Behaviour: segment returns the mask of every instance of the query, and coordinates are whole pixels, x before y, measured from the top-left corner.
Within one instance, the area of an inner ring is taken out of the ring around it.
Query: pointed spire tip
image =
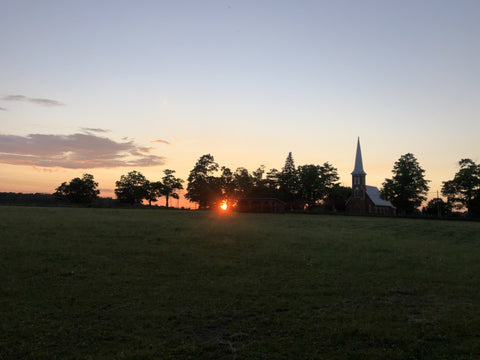
[[[353,169],[352,175],[366,175],[366,174],[363,168],[363,164],[361,150],[359,137],[358,135],[357,144],[357,148],[356,153],[354,171]]]

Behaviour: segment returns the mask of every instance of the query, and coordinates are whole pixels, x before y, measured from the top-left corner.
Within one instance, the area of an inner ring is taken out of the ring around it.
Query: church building
[[[380,198],[380,192],[378,187],[366,185],[366,173],[363,168],[363,164],[359,138],[358,137],[354,169],[352,173],[352,194],[346,203],[346,209],[347,213],[356,214],[367,214],[390,215],[396,215],[396,209],[390,202]]]

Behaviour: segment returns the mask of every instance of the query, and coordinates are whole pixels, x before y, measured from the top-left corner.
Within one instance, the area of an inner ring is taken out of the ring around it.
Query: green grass
[[[190,211],[0,207],[0,359],[476,359],[480,358],[480,223],[359,217],[249,214],[220,214]]]

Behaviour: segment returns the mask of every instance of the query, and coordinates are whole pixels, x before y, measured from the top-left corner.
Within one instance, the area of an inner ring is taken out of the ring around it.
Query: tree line
[[[421,212],[426,215],[447,216],[452,213],[453,209],[459,210],[466,209],[468,213],[471,217],[480,217],[480,164],[476,164],[472,159],[463,159],[458,162],[459,170],[452,180],[442,182],[441,194],[447,198],[447,202],[438,197],[430,200]],[[390,201],[398,210],[400,214],[413,214],[417,212],[419,207],[427,198],[429,188],[428,184],[430,180],[426,180],[424,175],[425,171],[420,166],[413,154],[408,153],[401,156],[399,160],[394,163],[394,167],[392,171],[393,175],[391,179],[385,179],[381,192],[383,198]]]
[[[200,157],[188,177],[185,197],[189,200],[197,203],[200,209],[216,208],[222,201],[233,204],[240,198],[275,198],[283,201],[286,205],[286,209],[291,211],[308,209],[312,210],[321,204],[331,209],[335,208],[335,201],[339,199],[343,202],[348,198],[351,189],[340,185],[337,169],[327,162],[322,165],[303,165],[296,167],[291,153],[289,153],[281,170],[274,168],[267,171],[263,165],[250,173],[245,167],[240,167],[233,171],[229,168],[218,164],[212,155],[207,154]]]
[[[183,180],[174,176],[176,170],[165,169],[163,178],[157,181],[150,181],[141,173],[134,170],[123,176],[116,182],[115,194],[119,202],[131,205],[141,205],[145,199],[150,205],[163,195],[166,200],[166,207],[169,207],[169,198],[179,199],[178,191],[183,189]],[[66,201],[75,204],[90,204],[99,197],[98,183],[94,181],[93,175],[89,174],[84,174],[81,178],[77,177],[68,182],[64,182],[58,187],[53,195],[58,201]]]
[[[274,168],[267,171],[263,165],[251,172],[242,166],[233,171],[228,167],[220,166],[211,154],[201,155],[188,175],[185,198],[198,205],[198,209],[210,209],[218,207],[223,201],[233,205],[240,198],[275,198],[283,201],[288,211],[313,211],[320,209],[331,211],[345,211],[345,203],[351,194],[352,188],[340,185],[337,168],[327,162],[321,165],[310,164],[295,166],[292,153],[289,153],[281,170]],[[380,189],[383,199],[388,200],[396,207],[400,214],[414,214],[427,198],[429,187],[424,171],[413,154],[407,153],[399,158],[394,164],[391,178],[387,178]],[[454,209],[466,209],[471,215],[480,215],[480,165],[469,159],[461,159],[459,163],[459,170],[452,180],[444,181],[441,192],[447,199],[433,198],[423,209],[423,214],[440,215],[447,215]],[[143,174],[134,170],[123,176],[116,182],[115,194],[119,202],[131,205],[141,205],[145,200],[150,205],[164,195],[168,207],[170,198],[179,199],[179,191],[183,189],[184,180],[175,177],[175,170],[166,169],[161,180],[149,181]],[[82,178],[75,178],[60,185],[54,193],[55,199],[82,204],[87,204],[99,197],[98,185],[91,174],[84,174]]]

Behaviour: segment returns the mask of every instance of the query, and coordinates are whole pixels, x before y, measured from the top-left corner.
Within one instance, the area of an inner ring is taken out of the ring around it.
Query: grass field
[[[0,207],[0,359],[436,359],[480,359],[480,223],[405,219],[331,216],[244,214],[221,214],[193,211]]]

